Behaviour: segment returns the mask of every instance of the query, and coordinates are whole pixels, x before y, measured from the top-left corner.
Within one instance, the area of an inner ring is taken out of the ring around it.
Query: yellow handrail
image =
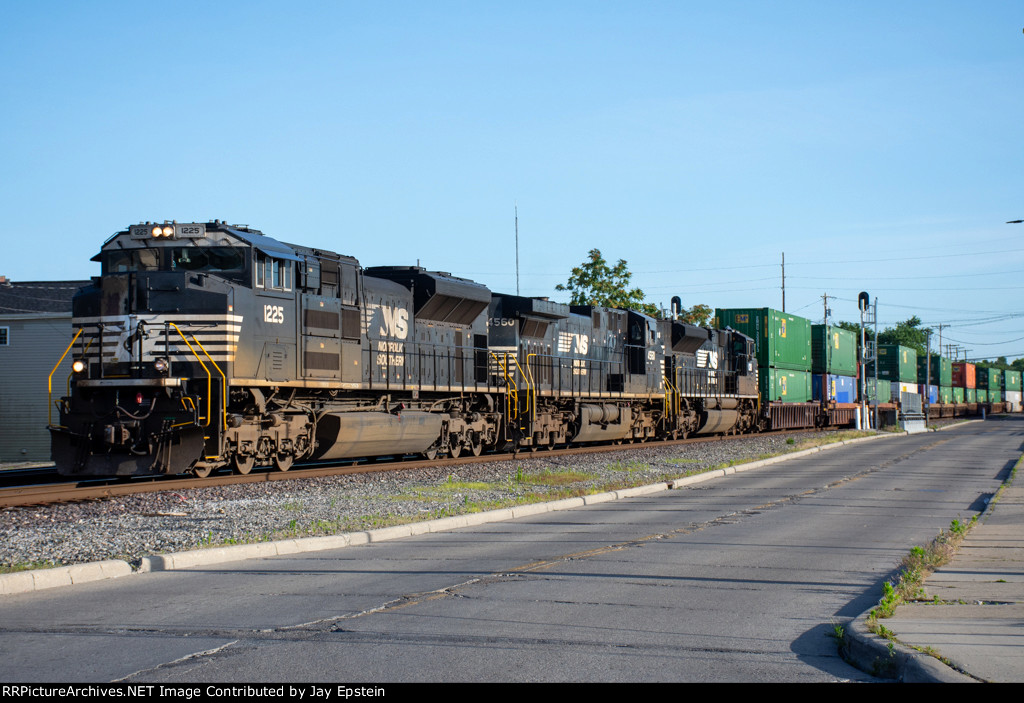
[[[662,376],[667,389],[665,396],[666,412],[668,412],[674,416],[678,414],[678,392],[676,388],[666,376]]]
[[[526,367],[527,373],[524,375],[527,382],[527,411],[530,415],[531,423],[536,421],[536,386],[530,364],[530,357],[537,356],[537,353],[528,353],[526,361]]]
[[[227,403],[226,390],[226,376],[195,336],[193,334],[192,339],[204,353],[208,359],[222,377],[222,417],[223,423],[221,429],[227,429],[227,418],[226,407]]]
[[[506,380],[506,416],[510,418],[518,417],[518,387],[513,378],[509,375],[507,366],[508,352],[505,353],[505,363],[494,353],[489,351],[488,353],[493,357],[496,364],[501,370]]]
[[[207,399],[208,405],[206,416],[203,418],[207,427],[210,425],[212,410],[212,375],[208,369],[180,329],[174,322],[167,323],[174,328],[196,358],[207,375],[208,379]]]
[[[48,408],[48,426],[52,426],[52,378],[58,368],[66,356],[73,346],[75,342],[82,332],[84,328],[79,328],[65,351],[61,356],[59,360],[50,373],[48,377],[48,400],[47,404]]]

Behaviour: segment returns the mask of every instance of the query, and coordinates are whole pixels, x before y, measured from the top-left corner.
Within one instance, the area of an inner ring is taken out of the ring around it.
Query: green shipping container
[[[931,357],[931,364],[930,379],[928,379],[928,371],[926,367],[926,361],[925,357],[918,357],[917,362],[917,382],[920,384],[930,383],[930,385],[945,386],[952,387],[952,363],[950,359],[933,354]]]
[[[789,402],[810,402],[812,397],[812,376],[810,372],[768,368],[759,368],[759,385],[762,402],[776,401]]]
[[[963,404],[965,401],[965,389],[958,387],[953,387],[952,389],[953,403],[958,404]]]
[[[831,374],[847,376],[855,376],[857,372],[857,336],[851,331],[837,327],[829,326],[826,331],[825,325],[812,325],[812,371],[816,374]]]
[[[988,403],[988,393],[987,389],[978,388],[976,391],[976,403]]]
[[[741,309],[716,309],[714,327],[720,329],[730,327],[752,338],[756,346],[756,356],[759,367],[805,371],[810,371],[812,362],[811,349],[811,325],[809,320],[767,308],[745,308]]]
[[[977,390],[974,388],[964,388],[965,402],[971,404],[977,403]]]
[[[941,404],[951,404],[953,401],[953,391],[951,386],[939,386],[939,398],[938,402]]]
[[[878,377],[880,381],[884,379],[891,382],[910,383],[917,384],[917,354],[915,350],[901,345],[887,345],[883,344],[877,346],[878,366]],[[874,364],[867,364],[867,377],[874,377]]]
[[[988,403],[999,403],[1003,402],[1003,395],[1001,390],[990,390],[988,394]]]
[[[976,369],[977,388],[992,391],[997,391],[1002,389],[1002,373],[1000,369],[994,368],[979,368]],[[999,402],[990,399],[987,402]]]
[[[891,382],[880,378],[877,382],[877,387],[874,377],[866,379],[867,389],[867,400],[870,402],[876,402],[881,404],[890,403],[892,399],[891,386]],[[858,392],[860,387],[858,379]],[[877,398],[876,395],[876,387],[877,389]]]
[[[1003,371],[1003,390],[1008,391],[1021,391],[1021,375],[1019,371],[1008,369]]]

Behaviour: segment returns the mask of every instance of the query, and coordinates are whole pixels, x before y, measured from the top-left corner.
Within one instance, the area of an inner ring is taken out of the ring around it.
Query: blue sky
[[[1019,2],[482,2],[50,2],[8,3],[0,29],[0,161],[5,176],[0,198],[1,273],[14,280],[79,279],[99,272],[89,259],[108,235],[137,221],[222,219],[251,225],[276,238],[354,255],[365,265],[416,264],[478,280],[496,291],[515,292],[514,206],[518,203],[521,293],[565,299],[553,289],[596,247],[610,260],[625,259],[650,302],[667,304],[672,296],[720,307],[781,306],[780,255],[786,256],[786,310],[820,321],[824,292],[836,319],[854,319],[860,289],[878,297],[882,326],[917,315],[928,324],[950,324],[942,336],[971,348],[970,357],[1024,356],[1024,226],[1003,223],[1024,217],[1024,5]]]

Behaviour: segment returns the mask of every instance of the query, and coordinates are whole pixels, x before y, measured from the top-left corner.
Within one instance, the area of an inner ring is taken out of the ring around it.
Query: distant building
[[[50,449],[48,422],[48,377],[72,339],[71,314],[71,299],[79,289],[88,285],[91,281],[12,282],[0,275],[0,462],[49,461]],[[66,395],[71,368],[70,353],[53,375],[53,400]],[[53,408],[53,422],[57,421],[57,411]]]

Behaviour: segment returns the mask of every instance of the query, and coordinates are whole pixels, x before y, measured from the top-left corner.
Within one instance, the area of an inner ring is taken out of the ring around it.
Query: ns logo
[[[409,329],[409,319],[408,310],[403,308],[395,308],[385,305],[381,305],[378,309],[376,317],[379,324],[378,335],[386,337],[390,337],[403,340],[407,338]]]

